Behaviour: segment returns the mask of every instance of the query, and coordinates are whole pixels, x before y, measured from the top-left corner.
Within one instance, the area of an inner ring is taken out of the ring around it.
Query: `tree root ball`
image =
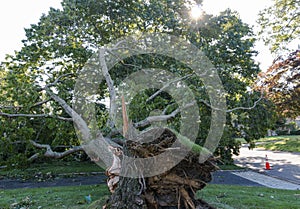
[[[199,163],[199,154],[192,151],[190,151],[186,157],[170,170],[159,175],[143,178],[130,178],[120,177],[120,180],[116,189],[107,202],[105,206],[106,209],[173,209],[196,209],[205,208],[212,209],[214,208],[204,201],[196,198],[196,192],[204,188],[212,179],[211,172],[217,170],[217,166],[214,165],[215,159],[211,157],[203,163]],[[151,155],[156,155],[171,146],[176,139],[176,135],[168,129],[164,129],[164,131],[160,136],[160,137],[148,143],[142,143],[137,140],[131,141],[126,141],[124,152],[124,154],[141,158]]]

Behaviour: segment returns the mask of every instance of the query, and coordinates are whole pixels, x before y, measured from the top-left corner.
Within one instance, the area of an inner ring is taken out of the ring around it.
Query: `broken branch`
[[[194,102],[193,102],[186,105],[182,108],[178,108],[171,113],[167,115],[151,116],[150,116],[145,119],[139,122],[135,123],[134,122],[134,127],[138,128],[147,126],[148,125],[154,122],[160,122],[168,120],[175,117],[178,113],[184,109],[185,109],[194,105]]]
[[[80,151],[84,151],[83,146],[76,146],[69,149],[63,152],[57,152],[53,151],[50,145],[46,144],[40,144],[32,140],[30,140],[30,143],[34,146],[41,149],[46,149],[46,153],[45,151],[44,156],[58,159],[62,158],[66,156],[74,153]],[[31,158],[35,158],[33,155]]]
[[[71,118],[67,118],[59,116],[57,116],[46,114],[21,114],[23,113],[16,114],[12,114],[0,112],[0,116],[9,117],[7,118],[20,117],[26,117],[35,118],[40,117],[51,118],[55,118],[65,121],[73,121],[73,119]]]
[[[258,100],[257,99],[251,107],[237,107],[230,109],[228,109],[225,111],[225,109],[222,109],[214,107],[206,101],[201,99],[200,98],[200,102],[204,103],[207,106],[214,110],[220,111],[224,111],[227,113],[228,113],[238,110],[250,110],[255,108],[259,102],[263,99],[263,95],[261,95],[261,96]]]
[[[158,95],[162,92],[173,83],[183,80],[186,78],[190,77],[191,75],[192,77],[192,74],[188,74],[188,75],[178,78],[174,80],[172,80],[165,84],[162,88],[157,91],[146,100],[146,102],[148,102],[152,100]]]

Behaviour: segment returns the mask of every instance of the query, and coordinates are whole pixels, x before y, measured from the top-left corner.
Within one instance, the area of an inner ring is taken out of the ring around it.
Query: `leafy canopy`
[[[280,115],[287,117],[296,117],[300,115],[300,50],[297,50],[289,54],[287,58],[280,57],[276,62],[274,62],[267,72],[260,74],[258,81],[258,88],[266,92],[266,96],[272,100],[275,103],[277,111]]]
[[[228,111],[225,131],[216,154],[221,156],[230,163],[232,154],[237,154],[240,144],[233,139],[242,136],[249,142],[264,135],[266,130],[272,121],[271,105],[265,100],[256,101],[260,98],[260,94],[248,88],[254,83],[259,69],[253,58],[256,54],[252,47],[255,41],[251,28],[240,20],[237,13],[227,10],[216,16],[204,14],[201,20],[195,21],[190,19],[188,13],[192,2],[187,0],[135,1],[64,0],[62,4],[62,10],[52,8],[48,14],[42,16],[38,24],[34,24],[26,30],[26,37],[23,48],[14,56],[10,56],[1,64],[0,115],[1,143],[11,146],[11,154],[4,154],[0,155],[2,162],[12,157],[17,150],[12,145],[17,141],[25,141],[19,148],[25,150],[24,154],[25,158],[37,151],[26,142],[32,140],[50,145],[60,151],[81,143],[76,136],[70,116],[65,111],[60,104],[54,101],[44,87],[48,85],[52,92],[71,106],[74,86],[78,73],[98,47],[106,44],[115,39],[139,32],[161,32],[183,37],[203,51],[209,58],[215,66],[226,90],[227,105],[229,109],[242,106],[247,108],[234,111]],[[111,75],[116,84],[129,74],[138,70],[135,66],[157,66],[167,69],[181,77],[186,76],[191,73],[187,67],[167,57],[144,55],[130,58],[117,64],[111,71]],[[138,121],[148,116],[154,109],[165,110],[168,114],[177,108],[169,94],[162,93],[149,104],[145,100],[158,89],[149,89],[137,95],[130,106],[129,114],[132,120]],[[201,80],[194,75],[190,75],[185,80],[196,96],[201,119],[198,136],[197,143],[203,144],[209,130],[211,117],[211,109],[208,96]],[[100,83],[97,99],[97,121],[101,131],[109,136],[111,129],[106,126],[108,112],[106,106],[100,102],[109,95],[106,83]],[[180,123],[177,115],[172,122],[175,129]]]
[[[266,44],[270,45],[271,51],[274,52],[279,51],[282,49],[287,49],[286,47],[288,43],[296,39],[299,39],[300,31],[300,0],[273,0],[274,4],[260,12],[260,16],[258,22],[261,26],[260,34],[263,38]]]

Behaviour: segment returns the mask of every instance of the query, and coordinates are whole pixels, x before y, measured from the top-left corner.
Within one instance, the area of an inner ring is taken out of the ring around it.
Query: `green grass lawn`
[[[268,150],[279,151],[296,152],[300,152],[300,135],[288,135],[284,136],[281,136],[265,137],[255,141],[256,143],[256,147],[262,147]],[[236,140],[242,143],[248,143],[242,138],[236,138]]]
[[[108,197],[109,193],[105,185],[96,185],[92,186],[61,187],[26,189],[0,190],[0,209],[10,208],[15,202],[15,209],[22,204],[29,209],[41,208],[45,209],[56,208],[85,209],[96,209],[95,205],[102,205]],[[204,189],[197,193],[198,197],[203,199],[215,207],[223,209],[233,208],[240,209],[248,209],[252,208],[267,209],[271,208],[274,209],[294,209],[299,208],[300,196],[300,191],[294,191],[273,189],[258,187],[247,187],[220,185],[209,185]],[[93,203],[89,204],[85,201],[85,196],[89,195],[91,194]]]
[[[271,209],[298,209],[300,200],[300,191],[295,191],[272,189],[269,188],[255,187],[229,186],[230,185],[209,185],[208,187],[198,193],[199,197],[203,199],[212,205],[218,208],[225,209]]]
[[[242,170],[246,169],[246,168],[238,166],[233,164],[228,164],[230,165],[219,165],[217,166],[221,169],[219,170]]]
[[[68,161],[52,160],[54,161],[50,161],[43,163],[35,163],[31,164],[28,168],[22,169],[0,169],[0,176],[12,178],[16,178],[29,179],[35,178],[35,176],[54,176],[60,174],[66,174],[68,177],[68,173],[70,176],[75,173],[82,173],[101,172],[104,170],[93,162],[85,161],[86,162]]]
[[[21,208],[21,206],[28,206],[23,208],[33,209],[40,208],[47,209],[45,208],[51,209],[55,208],[60,209],[64,208],[73,209],[85,208],[85,209],[89,206],[84,197],[90,194],[93,201],[101,199],[104,202],[109,192],[105,185],[95,185],[93,186],[82,186],[60,187],[42,188],[24,189],[0,190],[0,208],[3,209],[15,208],[13,209]],[[15,207],[10,207],[15,204]]]
[[[248,142],[243,138],[235,138],[235,140],[240,142],[241,144],[246,143]]]
[[[280,151],[295,152],[300,152],[300,137],[299,135],[293,136],[289,135],[287,136],[283,136],[267,137],[257,140],[257,142],[261,142],[256,145],[258,147],[262,147],[268,150]]]

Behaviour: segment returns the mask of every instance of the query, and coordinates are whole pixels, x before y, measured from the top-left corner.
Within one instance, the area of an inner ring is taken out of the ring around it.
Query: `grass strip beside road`
[[[294,136],[290,135],[286,136],[282,136],[268,137],[262,138],[256,141],[257,142],[258,142],[256,146],[258,147],[262,147],[268,150],[277,151],[296,152],[300,152],[300,136],[298,135]]]
[[[27,208],[41,208],[45,209],[56,208],[89,209],[93,209],[97,208],[105,202],[109,194],[107,186],[103,185],[94,185],[92,186],[81,186],[45,188],[25,189],[0,190],[0,208],[4,209],[12,208],[11,205],[23,204]],[[283,208],[292,209],[299,208],[300,196],[300,191],[282,190],[258,187],[246,187],[222,185],[209,185],[204,189],[197,193],[198,197],[203,199],[216,207],[222,209],[234,208],[243,209],[253,208],[268,209],[266,208],[279,209]],[[90,194],[93,200],[90,204],[85,201],[85,196]]]
[[[42,163],[32,163],[29,167],[21,169],[19,168],[14,168],[0,169],[0,178],[16,178],[26,180],[31,179],[42,180],[49,179],[58,175],[65,175],[62,177],[70,177],[77,173],[84,173],[89,174],[93,172],[103,172],[104,170],[93,162],[87,161],[82,162],[72,161],[64,161],[56,160],[50,161]]]
[[[266,137],[253,141],[256,143],[256,147],[261,147],[266,149],[267,150],[277,151],[294,152],[300,152],[300,135],[287,135],[285,136],[278,136]],[[245,144],[247,143],[245,139],[241,138],[236,138],[236,141],[238,141],[243,144]]]

